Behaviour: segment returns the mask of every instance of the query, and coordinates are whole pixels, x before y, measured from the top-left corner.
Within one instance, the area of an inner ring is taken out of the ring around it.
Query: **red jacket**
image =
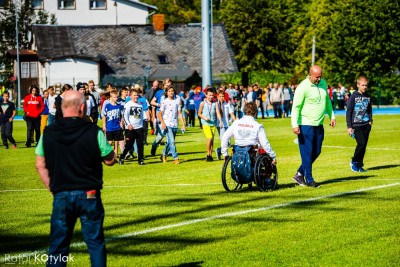
[[[43,98],[40,96],[33,96],[32,94],[28,94],[30,95],[25,96],[24,101],[23,108],[26,115],[26,116],[34,118],[38,118],[43,111],[44,109],[44,105]]]

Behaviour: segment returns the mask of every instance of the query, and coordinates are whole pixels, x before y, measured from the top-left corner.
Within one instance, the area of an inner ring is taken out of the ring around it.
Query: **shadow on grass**
[[[32,252],[36,250],[46,248],[49,244],[49,234],[41,235],[36,234],[34,235],[24,234],[20,233],[16,234],[10,234],[12,233],[6,234],[2,233],[0,236],[0,255],[8,254],[12,254],[15,252],[21,252],[21,250],[32,251]]]
[[[373,177],[375,177],[375,175],[358,175],[356,176],[351,176],[339,178],[334,179],[321,182],[319,183],[322,185],[324,184],[328,184],[342,182],[350,181],[363,180]]]
[[[395,165],[394,164],[390,165],[377,166],[373,167],[367,169],[369,170],[376,170],[387,169],[399,167],[400,165]]]
[[[198,262],[192,262],[184,263],[174,266],[170,266],[173,267],[199,267],[203,265],[204,261],[196,261]]]
[[[182,250],[184,247],[193,246],[215,242],[222,241],[222,238],[211,238],[207,237],[201,238],[189,238],[173,236],[143,237],[145,236],[135,236],[131,237],[127,237],[114,239],[109,239],[105,242],[108,244],[107,249],[107,255],[133,256],[131,255],[140,256],[144,256],[156,254]],[[82,252],[86,251],[83,247]]]

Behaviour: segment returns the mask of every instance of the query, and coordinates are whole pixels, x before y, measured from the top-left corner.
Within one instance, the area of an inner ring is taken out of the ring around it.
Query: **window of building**
[[[21,78],[36,78],[38,77],[37,62],[21,62]]]
[[[107,7],[106,0],[91,0],[89,1],[90,5],[90,8],[91,10],[96,9],[107,9]]]
[[[61,9],[75,9],[75,0],[58,0],[58,8]]]
[[[7,8],[9,8],[9,0],[0,0],[0,9]]]
[[[161,64],[169,64],[168,57],[165,55],[158,55],[160,65]]]
[[[32,8],[35,9],[43,9],[43,0],[32,0]]]
[[[37,62],[30,62],[29,67],[30,76],[31,78],[35,78],[38,77],[37,68]]]
[[[29,78],[29,63],[27,62],[21,62],[21,78]]]

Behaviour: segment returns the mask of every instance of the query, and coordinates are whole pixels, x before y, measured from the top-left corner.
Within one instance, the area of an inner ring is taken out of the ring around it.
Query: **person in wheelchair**
[[[229,159],[228,154],[228,143],[232,136],[234,137],[235,144],[233,148],[234,151],[245,149],[249,154],[251,161],[251,165],[253,165],[257,153],[254,147],[258,145],[260,149],[261,147],[270,158],[273,165],[277,165],[276,155],[269,142],[267,138],[266,134],[264,130],[264,126],[256,121],[255,118],[258,110],[255,102],[250,102],[245,104],[244,110],[245,116],[240,119],[235,121],[226,131],[223,135],[221,141],[221,152],[225,159],[225,160]],[[250,178],[252,174],[250,172],[247,179],[244,180],[246,184]],[[249,187],[253,181],[249,180]]]

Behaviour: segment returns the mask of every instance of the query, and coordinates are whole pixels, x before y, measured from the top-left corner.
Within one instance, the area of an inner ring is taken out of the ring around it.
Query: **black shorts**
[[[113,131],[106,131],[106,137],[107,141],[123,141],[124,139],[124,137],[122,129],[121,130]]]

